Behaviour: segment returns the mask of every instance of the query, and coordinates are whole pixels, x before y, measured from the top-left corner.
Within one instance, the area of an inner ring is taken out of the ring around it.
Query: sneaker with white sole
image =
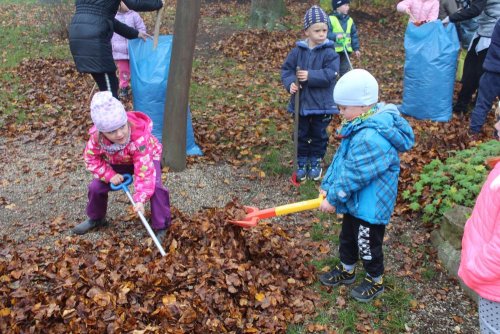
[[[312,158],[310,161],[310,168],[307,175],[308,179],[316,181],[320,180],[322,173],[321,160],[323,159],[319,158]]]

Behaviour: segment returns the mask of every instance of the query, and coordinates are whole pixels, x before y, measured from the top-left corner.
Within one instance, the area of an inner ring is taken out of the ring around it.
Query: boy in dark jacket
[[[500,20],[498,20],[495,25],[491,40],[491,43],[484,61],[483,66],[484,72],[480,78],[477,101],[474,109],[471,115],[470,122],[470,133],[473,135],[477,135],[486,121],[488,112],[492,109],[492,105],[496,97],[500,97]]]
[[[344,51],[344,45],[349,56],[353,53],[359,58],[361,54],[359,50],[359,40],[356,26],[352,18],[348,15],[349,7],[349,0],[332,0],[332,7],[334,11],[330,17],[329,15],[328,26],[328,33],[327,38],[334,42],[335,46],[335,51],[340,55],[340,67],[339,76],[343,75],[350,70],[350,66],[349,61]]]
[[[300,109],[298,143],[298,154],[297,158],[298,166],[296,173],[297,181],[301,182],[308,178],[314,180],[319,180],[322,172],[321,162],[326,152],[328,140],[327,127],[333,114],[339,113],[333,100],[333,90],[339,66],[339,57],[333,50],[333,43],[327,39],[327,25],[328,17],[324,11],[317,6],[313,6],[306,13],[304,20],[304,29],[307,39],[298,41],[295,48],[289,53],[281,69],[281,77],[283,85],[291,95],[288,111],[293,113],[295,109],[295,100],[294,95],[300,88]],[[296,86],[295,81],[298,77],[300,87]],[[297,67],[301,67],[299,71],[295,71]]]

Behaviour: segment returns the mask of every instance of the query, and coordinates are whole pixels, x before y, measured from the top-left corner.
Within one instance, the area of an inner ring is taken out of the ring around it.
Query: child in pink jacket
[[[426,22],[437,20],[439,12],[439,0],[404,0],[399,2],[397,6],[397,11],[408,14],[410,17],[410,22],[419,25]]]
[[[500,159],[497,159],[494,168],[490,173],[478,197],[471,216],[466,224],[462,241],[462,248],[461,261],[458,273],[464,283],[479,295],[479,317],[481,333],[500,333]],[[495,126],[500,132],[500,121]]]
[[[113,57],[117,66],[119,74],[119,97],[123,98],[129,95],[129,89],[130,71],[128,47],[128,40],[124,37],[114,32],[111,42],[112,44]],[[139,32],[146,33],[146,27],[142,19],[138,13],[128,8],[122,1],[115,17],[117,20],[125,24],[138,30]]]
[[[124,181],[123,173],[134,174],[134,190],[133,199],[136,204],[134,210],[144,212],[144,203],[150,199],[151,205],[151,212],[152,228],[156,233],[158,240],[162,239],[171,222],[169,195],[168,189],[162,185],[160,161],[162,146],[152,134],[152,121],[148,116],[140,112],[126,112],[122,104],[107,91],[95,93],[91,103],[91,115],[94,125],[89,131],[90,136],[84,152],[84,158],[87,169],[93,174],[94,180],[89,184],[87,212],[88,219],[73,229],[74,234],[83,234],[95,228],[107,225],[106,217],[108,194],[110,187],[110,183],[117,185]]]

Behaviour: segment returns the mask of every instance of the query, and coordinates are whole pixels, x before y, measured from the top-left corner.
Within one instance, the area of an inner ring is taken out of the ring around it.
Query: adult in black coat
[[[96,82],[100,91],[111,91],[114,97],[118,98],[118,80],[116,74],[116,66],[112,54],[111,38],[115,32],[128,39],[134,39],[139,37],[145,39],[148,35],[140,32],[133,28],[126,25],[115,19],[116,14],[120,4],[121,0],[76,0],[76,11],[72,19],[69,29],[69,38],[70,48],[78,71],[84,73],[90,73]],[[163,0],[123,0],[127,7],[133,10],[140,11],[153,11],[159,9],[163,6]]]

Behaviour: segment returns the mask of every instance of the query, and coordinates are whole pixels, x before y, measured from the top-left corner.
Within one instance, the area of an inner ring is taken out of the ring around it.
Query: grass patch
[[[17,66],[23,59],[51,57],[60,58],[65,58],[69,57],[69,48],[67,44],[57,44],[47,39],[47,29],[40,29],[36,27],[28,26],[2,26],[2,37],[0,40],[0,49],[3,50],[0,64],[0,68],[7,68]]]
[[[263,156],[263,160],[261,164],[261,168],[266,174],[271,175],[292,175],[292,168],[287,165],[286,161],[283,161],[283,155],[281,151],[276,149],[267,150],[267,153]]]
[[[22,103],[25,99],[21,92],[19,78],[8,72],[5,72],[0,75],[0,126],[3,127],[4,125],[4,117],[12,114],[16,114],[17,122],[21,123],[26,117],[26,114],[23,108],[19,108],[18,105],[22,105]]]

